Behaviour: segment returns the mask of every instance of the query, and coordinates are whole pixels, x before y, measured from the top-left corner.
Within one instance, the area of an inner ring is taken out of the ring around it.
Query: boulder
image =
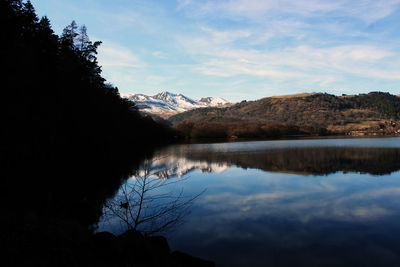
[[[193,267],[215,267],[215,263],[210,261],[198,258],[179,251],[174,251],[171,255],[173,265],[171,266],[178,267],[184,267],[188,266]]]

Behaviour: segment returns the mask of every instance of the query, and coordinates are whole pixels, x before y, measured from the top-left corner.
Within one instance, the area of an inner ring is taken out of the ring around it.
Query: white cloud
[[[400,0],[204,0],[179,0],[166,3],[155,3],[151,1],[117,1],[111,5],[108,1],[73,1],[36,1],[38,6],[53,5],[53,10],[45,8],[40,14],[56,12],[52,21],[59,32],[70,18],[87,25],[90,33],[97,37],[92,40],[106,40],[100,47],[98,56],[105,77],[126,92],[136,88],[150,91],[157,87],[177,88],[190,96],[204,94],[223,95],[233,101],[240,101],[242,97],[252,99],[272,94],[291,93],[308,90],[330,92],[345,88],[358,88],[364,90],[390,90],[393,94],[400,84],[400,56],[398,26],[399,18],[394,17],[400,10]]]
[[[186,8],[190,15],[206,15],[215,14],[229,16],[233,18],[238,17],[244,17],[257,20],[262,16],[279,13],[284,14],[288,14],[311,17],[312,16],[324,16],[328,14],[336,16],[348,16],[363,20],[368,23],[381,19],[393,13],[399,6],[400,0],[356,0],[352,1],[344,0],[329,1],[323,0],[234,0],[213,0],[211,1],[180,1],[180,9]]]
[[[147,63],[141,59],[138,55],[134,54],[129,48],[108,41],[104,41],[98,50],[98,57],[99,65],[102,66],[102,75],[110,82],[119,88],[121,93],[132,92],[136,86],[143,84],[143,74],[147,68]]]
[[[178,4],[177,10],[178,8],[178,10],[183,8],[191,4],[192,4],[192,0],[177,0]]]
[[[295,218],[301,222],[306,223],[313,220],[324,219],[328,219],[340,221],[353,221],[378,220],[385,216],[389,216],[395,213],[384,205],[384,200],[396,200],[396,196],[399,192],[399,188],[386,188],[374,190],[366,190],[354,193],[347,196],[341,196],[341,189],[330,185],[327,189],[323,186],[313,188],[309,191],[282,191],[281,188],[276,188],[274,192],[261,192],[250,195],[244,195],[226,192],[220,193],[217,195],[208,194],[200,200],[202,206],[210,211],[210,220],[217,214],[218,218],[226,220],[251,219],[267,216],[281,216],[283,213],[285,217]],[[333,198],[324,198],[327,194],[335,197]],[[244,209],[239,209],[236,207],[244,207]],[[314,201],[317,197],[318,201]]]
[[[320,82],[321,87],[328,85],[347,75],[353,75],[389,79],[400,79],[398,72],[386,70],[389,65],[390,69],[400,69],[400,56],[393,51],[374,45],[351,44],[322,47],[315,47],[308,45],[301,45],[283,48],[266,49],[238,48],[234,41],[241,38],[245,38],[253,34],[242,31],[227,31],[221,32],[208,28],[201,27],[202,32],[206,32],[205,36],[195,38],[183,36],[179,39],[186,52],[194,57],[198,62],[192,69],[203,74],[222,77],[231,77],[237,75],[246,75],[279,79],[306,79],[310,81]]]
[[[230,43],[236,41],[236,40],[246,38],[251,36],[252,32],[248,30],[236,30],[222,31],[218,31],[209,27],[204,26],[200,26],[200,28],[203,32],[207,33],[209,38],[215,43],[221,44]]]
[[[152,52],[152,55],[157,58],[163,59],[167,59],[168,57],[169,56],[165,53],[161,51],[156,51]]]
[[[143,82],[147,84],[155,87],[156,88],[162,87],[165,83],[171,79],[172,77],[156,75],[146,75],[148,76],[144,77]]]
[[[98,50],[98,58],[100,65],[106,68],[111,67],[132,67],[136,68],[139,67],[143,67],[144,63],[134,54],[132,52],[129,48],[119,45],[106,41],[104,41]]]

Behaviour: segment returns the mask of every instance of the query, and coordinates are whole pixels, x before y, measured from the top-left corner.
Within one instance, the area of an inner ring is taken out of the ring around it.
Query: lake
[[[99,224],[99,231],[106,230],[118,233],[126,230],[126,225],[121,218],[129,222],[128,210],[133,212],[140,203],[133,194],[138,193],[137,185],[143,186],[143,177],[147,178],[149,201],[142,201],[143,217],[155,219],[145,221],[137,227],[149,232],[171,220],[171,225],[162,229],[167,237],[172,250],[179,250],[198,257],[215,261],[218,266],[400,266],[400,164],[400,137],[387,138],[359,138],[290,140],[205,144],[175,145],[157,151],[152,159],[145,161],[140,170],[124,184],[109,206],[114,209],[108,217],[104,216]],[[133,206],[132,210],[124,208],[125,201]],[[171,209],[165,217],[161,209]]]

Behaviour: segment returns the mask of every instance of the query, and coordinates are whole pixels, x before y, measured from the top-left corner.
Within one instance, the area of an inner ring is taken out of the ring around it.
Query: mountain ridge
[[[199,108],[214,107],[218,107],[223,106],[230,103],[226,100],[220,97],[203,97],[198,100],[194,100],[182,94],[177,94],[166,91],[153,95],[137,94],[127,94],[121,96],[135,103],[139,111],[150,114],[156,115],[161,117],[165,119],[173,115],[190,110]]]

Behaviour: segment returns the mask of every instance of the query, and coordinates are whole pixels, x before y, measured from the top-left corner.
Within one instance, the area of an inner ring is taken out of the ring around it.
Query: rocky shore
[[[198,267],[212,267],[216,265],[213,262],[191,256],[185,253],[178,251],[171,252],[167,239],[162,236],[151,236],[147,237],[136,231],[132,230],[129,230],[118,236],[116,236],[108,232],[101,232],[94,234],[91,238],[94,254],[97,255],[99,263],[108,266],[158,266],[181,267],[185,266]]]
[[[181,267],[185,266],[202,267],[211,267],[216,266],[213,262],[194,257],[179,251],[171,252],[167,239],[162,236],[145,236],[135,230],[129,230],[120,235],[104,232],[90,233],[74,222],[59,221],[54,223],[33,224],[29,223],[17,225],[8,225],[8,231],[4,231],[0,234],[5,254],[2,260],[3,266],[85,266],[108,267],[112,266],[121,267],[137,266],[146,267]]]

